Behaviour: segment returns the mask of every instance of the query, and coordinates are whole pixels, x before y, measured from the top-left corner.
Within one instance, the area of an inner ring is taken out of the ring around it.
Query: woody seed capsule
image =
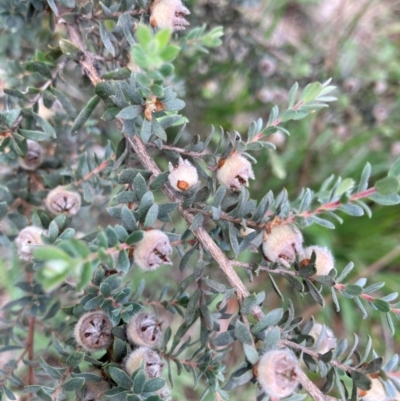
[[[128,338],[130,342],[136,345],[142,346],[146,346],[152,348],[157,346],[161,340],[162,336],[162,329],[161,331],[162,323],[156,317],[148,313],[142,312],[137,314],[129,321],[126,332]]]
[[[304,255],[306,259],[310,259],[313,252],[315,253],[316,257],[315,265],[316,269],[316,275],[328,275],[330,271],[334,268],[334,259],[332,254],[328,248],[319,246],[311,246],[304,249]]]
[[[53,214],[58,214],[65,213],[71,216],[75,215],[79,212],[81,205],[81,198],[79,193],[66,190],[63,186],[59,186],[54,189],[48,193],[46,200],[46,205],[49,211]]]
[[[113,327],[111,322],[106,313],[99,311],[85,313],[78,321],[74,330],[74,336],[77,344],[86,350],[94,352],[106,348],[111,345],[113,338],[111,332]]]
[[[248,159],[243,156],[239,154],[234,154],[225,159],[221,159],[218,166],[217,174],[217,178],[220,183],[224,185],[228,188],[234,191],[240,191],[242,186],[248,186],[249,179],[255,179],[254,173],[251,164]]]
[[[263,391],[272,398],[280,399],[290,396],[296,389],[299,384],[299,362],[293,353],[287,350],[272,350],[269,351],[261,357],[257,368],[257,379]]]
[[[15,240],[18,250],[18,254],[21,259],[27,261],[31,261],[33,253],[33,248],[38,245],[44,245],[40,234],[44,234],[46,232],[42,228],[34,226],[29,226],[21,230],[19,234]]]
[[[165,233],[159,230],[151,230],[145,232],[142,240],[137,243],[134,250],[134,261],[142,270],[151,271],[156,269],[161,265],[165,264],[172,265],[171,261],[168,257],[172,252],[172,248],[169,239]]]
[[[295,261],[296,255],[302,253],[303,236],[297,227],[291,224],[273,226],[270,233],[266,233],[264,241],[262,245],[262,249],[264,257],[271,262],[282,264],[284,267],[289,268],[291,264]]]
[[[377,378],[372,378],[374,379],[371,379],[372,384],[370,390],[367,391],[363,390],[359,390],[359,395],[361,400],[364,401],[387,401],[389,400],[387,396],[386,395],[385,389],[381,380]]]
[[[38,142],[28,139],[27,142],[27,150],[26,154],[24,158],[19,158],[19,164],[23,169],[31,171],[35,170],[41,165],[43,158],[43,148]]]
[[[164,366],[164,364],[161,358],[158,353],[149,348],[145,347],[139,347],[130,354],[127,358],[125,362],[125,369],[128,374],[131,375],[140,367],[143,361],[144,372],[148,378],[160,377]]]
[[[174,31],[185,30],[187,25],[189,25],[189,23],[185,18],[186,15],[190,14],[190,11],[182,4],[181,0],[154,0],[150,8],[150,22],[152,26],[161,29],[168,28]]]
[[[335,337],[333,332],[330,328],[326,327],[325,336],[321,343],[319,345],[315,350],[317,352],[321,354],[325,354],[326,353],[330,350],[336,348],[337,342],[336,337]],[[323,327],[320,323],[315,323],[312,328],[310,332],[307,334],[314,338],[315,342],[317,342],[321,334],[322,328]]]
[[[188,160],[184,160],[181,158],[179,158],[178,166],[174,168],[171,162],[169,162],[169,171],[170,173],[168,177],[169,182],[174,189],[180,192],[184,192],[189,190],[199,183],[197,170]]]

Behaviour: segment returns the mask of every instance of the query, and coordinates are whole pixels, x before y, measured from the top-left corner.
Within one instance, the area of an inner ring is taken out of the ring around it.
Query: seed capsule
[[[162,329],[161,331],[162,323],[156,317],[148,313],[142,312],[135,315],[130,321],[127,327],[126,333],[128,338],[130,342],[136,345],[142,346],[146,346],[152,348],[157,346],[160,342],[162,338]]]
[[[257,369],[257,379],[264,392],[272,398],[280,399],[290,396],[296,389],[299,384],[299,362],[293,353],[287,350],[272,350],[263,355],[260,359]]]
[[[372,378],[371,380],[372,384],[370,390],[367,391],[363,390],[359,390],[359,397],[360,395],[362,401],[388,401],[388,398],[386,394],[385,389],[383,384],[379,378]]]
[[[145,347],[140,347],[133,351],[127,358],[125,362],[125,369],[128,374],[131,375],[140,367],[143,361],[143,368],[147,378],[152,378],[161,376],[164,364],[161,358],[158,353],[149,348]]]
[[[33,226],[29,226],[21,230],[19,234],[15,240],[18,250],[18,254],[21,259],[25,261],[32,261],[33,251],[34,247],[38,245],[44,245],[40,234],[44,234],[46,231],[39,227]]]
[[[53,214],[58,214],[65,213],[71,216],[75,215],[79,212],[81,205],[81,198],[79,193],[66,190],[63,186],[59,186],[54,189],[48,193],[46,200],[46,205],[49,211]]]
[[[272,227],[270,234],[266,233],[262,248],[263,254],[266,259],[272,262],[281,264],[287,268],[289,268],[296,258],[296,254],[302,254],[302,249],[303,237],[296,225],[286,224]]]
[[[221,159],[218,166],[217,174],[217,178],[220,183],[224,185],[228,188],[234,191],[240,191],[242,186],[248,186],[249,179],[255,179],[254,173],[251,164],[248,159],[243,156],[239,154],[234,154],[225,159]]]
[[[27,150],[26,154],[24,158],[19,158],[19,164],[23,169],[31,171],[36,170],[41,164],[43,160],[43,148],[38,142],[28,139],[27,142]]]
[[[334,259],[332,254],[329,249],[325,247],[315,246],[311,246],[304,249],[304,255],[306,259],[310,259],[313,252],[315,253],[316,257],[315,265],[316,269],[316,275],[328,275],[330,271],[334,268]]]
[[[317,352],[321,354],[325,354],[326,353],[330,350],[336,348],[337,342],[336,338],[333,332],[330,328],[326,327],[325,336],[321,343],[319,345],[315,350]],[[312,328],[310,332],[307,334],[314,338],[315,342],[317,342],[321,334],[322,328],[323,327],[321,324],[315,323]]]
[[[78,321],[75,327],[74,334],[77,344],[86,350],[94,352],[106,348],[112,344],[113,338],[111,332],[113,327],[112,323],[106,314],[101,311],[85,313]]]
[[[180,192],[185,192],[197,185],[199,181],[198,176],[197,170],[188,160],[184,160],[181,158],[179,158],[178,166],[174,168],[171,162],[169,162],[169,174],[168,178],[171,185],[174,189]]]
[[[165,233],[159,230],[151,230],[145,232],[141,241],[137,243],[134,252],[134,261],[142,270],[151,271],[156,269],[161,265],[165,264],[172,265],[171,261],[168,257],[172,252],[172,248],[169,239]]]
[[[161,29],[168,28],[174,31],[185,30],[187,25],[190,23],[185,19],[185,15],[189,15],[190,11],[182,4],[181,0],[154,0],[150,8],[150,22],[152,26]]]

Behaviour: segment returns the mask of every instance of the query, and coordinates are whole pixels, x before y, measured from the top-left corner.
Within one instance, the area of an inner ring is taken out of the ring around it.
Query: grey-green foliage
[[[6,33],[0,42],[8,60],[3,69],[6,77],[5,107],[0,113],[2,164],[7,166],[6,183],[0,187],[1,246],[9,247],[23,227],[31,225],[45,229],[31,263],[13,262],[9,251],[7,263],[19,271],[12,297],[4,307],[0,352],[12,352],[9,362],[0,368],[1,393],[11,399],[25,391],[45,401],[75,396],[83,400],[92,383],[107,383],[103,397],[120,400],[159,400],[166,380],[147,376],[144,363],[130,375],[126,373],[125,358],[138,347],[127,340],[126,325],[144,308],[154,307],[160,315],[170,315],[174,323],[167,327],[157,350],[165,362],[171,387],[176,376],[188,373],[203,392],[200,398],[214,397],[229,398],[238,386],[256,382],[255,368],[262,354],[278,347],[290,346],[310,372],[317,372],[324,380],[323,391],[344,399],[357,400],[357,389],[370,390],[370,374],[379,374],[392,398],[399,385],[389,373],[398,368],[398,356],[386,363],[372,351],[371,340],[362,348],[356,334],[350,352],[346,338],[324,355],[314,352],[327,334],[323,331],[317,341],[309,333],[314,323],[295,316],[294,299],[299,295],[323,306],[329,293],[340,311],[340,295],[354,300],[365,317],[369,310],[382,312],[394,334],[393,315],[399,317],[398,293],[376,296],[384,283],[367,284],[367,279],[344,283],[353,266],[352,262],[340,273],[334,269],[327,275],[317,275],[315,253],[305,262],[299,254],[289,271],[261,256],[260,248],[265,236],[276,225],[295,222],[302,228],[314,223],[333,230],[332,220],[342,223],[339,211],[354,217],[372,214],[371,201],[383,205],[399,204],[399,162],[394,163],[387,176],[370,185],[371,166],[367,163],[357,184],[353,179],[330,176],[317,191],[305,187],[293,202],[284,188],[276,195],[271,191],[252,200],[252,185],[235,192],[218,183],[216,172],[222,162],[236,151],[255,164],[263,152],[276,148],[267,138],[278,131],[290,135],[284,123],[303,119],[334,101],[330,81],[308,83],[300,93],[296,82],[289,91],[287,109],[272,108],[265,124],[261,118],[251,123],[246,134],[212,127],[209,135],[190,135],[186,128],[185,103],[178,94],[173,61],[182,54],[206,53],[221,44],[222,28],[195,28],[174,39],[168,29],[155,32],[148,27],[149,5],[141,1],[102,1],[98,5],[70,0],[5,1],[1,6],[1,23]],[[230,264],[246,269],[245,287],[257,275],[264,275],[282,300],[282,307],[271,309],[265,292],[253,293],[242,299],[237,310],[232,305],[236,291],[219,271],[210,251],[199,241],[198,232],[203,226]],[[162,229],[174,247],[173,267],[158,270],[168,283],[160,289],[137,279],[139,272],[135,262],[135,249],[152,228]],[[78,347],[72,333],[73,326],[87,312],[103,310],[112,322],[112,342],[106,352],[92,353]],[[176,164],[180,156],[190,159],[202,182],[187,193],[173,193],[168,183],[168,171],[157,172],[151,162],[163,165],[163,157]],[[47,193],[59,185],[80,193],[84,205],[78,216],[53,215],[44,207]],[[50,146],[39,169],[29,172],[19,167],[18,158],[26,156],[28,139]],[[73,35],[61,38],[52,30],[60,17],[72,29],[89,29],[87,51]],[[227,367],[227,356],[236,342],[241,346],[244,363]],[[138,137],[149,157],[143,165],[132,146]],[[43,118],[39,106],[41,102],[56,113]],[[19,31],[24,19],[32,25],[32,35]],[[286,281],[294,292],[293,298],[281,293]],[[249,263],[239,263],[239,258],[256,250]],[[98,80],[88,73],[86,62],[91,63]],[[193,216],[189,225],[181,219],[184,213]],[[287,399],[293,401],[305,398],[300,392]],[[265,314],[254,319],[256,308],[261,307]],[[257,389],[259,399],[269,396]],[[242,233],[247,227],[254,230],[247,235]]]

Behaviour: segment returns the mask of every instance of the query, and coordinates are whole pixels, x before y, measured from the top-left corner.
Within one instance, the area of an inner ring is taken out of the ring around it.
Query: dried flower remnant
[[[240,191],[242,186],[248,186],[249,179],[255,179],[254,173],[251,164],[248,159],[243,156],[236,153],[225,159],[221,159],[218,164],[217,177],[219,182],[224,185],[228,188],[234,191]]]
[[[325,354],[326,353],[330,350],[336,348],[337,344],[337,341],[332,330],[330,328],[326,327],[325,333],[325,337],[324,338],[319,345],[315,350],[317,352],[321,354]],[[314,325],[308,334],[310,336],[314,338],[315,342],[317,342],[321,334],[323,325],[316,323]]]
[[[190,23],[185,19],[185,16],[190,14],[190,12],[183,4],[180,0],[154,0],[150,8],[150,22],[152,26],[157,28],[162,29],[168,28],[174,31],[185,30],[187,25]]]
[[[144,363],[143,367],[147,378],[152,378],[161,376],[164,364],[161,358],[158,353],[147,347],[140,347],[135,350],[126,358],[125,363],[125,369],[128,374],[131,375],[141,366],[142,362]]]
[[[334,260],[333,256],[331,252],[328,248],[324,247],[316,246],[311,246],[304,249],[304,255],[306,259],[310,259],[313,252],[315,253],[316,257],[315,265],[316,269],[316,275],[328,275],[330,271],[334,268]]]
[[[293,353],[287,350],[272,350],[264,354],[260,359],[257,369],[257,379],[263,391],[268,395],[273,398],[281,399],[290,396],[296,389],[299,384],[299,377],[298,373],[300,368],[298,360]]]
[[[162,338],[162,322],[160,321],[154,316],[148,313],[142,312],[137,314],[132,318],[128,324],[126,332],[128,338],[130,342],[136,345],[142,346],[146,346],[152,348],[157,346],[160,342]]]
[[[142,270],[151,271],[156,269],[161,265],[165,264],[172,265],[171,261],[168,257],[172,252],[172,248],[169,239],[165,233],[159,230],[151,230],[145,232],[142,240],[137,243],[134,252],[134,261]]]
[[[85,313],[78,321],[74,330],[74,336],[78,345],[88,351],[96,351],[107,348],[108,346],[112,344],[113,338],[111,333],[112,327],[112,323],[106,314],[101,311]]]
[[[371,378],[371,382],[372,382],[370,390],[367,391],[363,390],[359,390],[359,396],[361,401],[389,401],[389,399],[386,394],[384,386],[380,379],[376,378]]]
[[[41,164],[43,160],[43,148],[38,142],[28,139],[27,142],[27,149],[25,157],[19,159],[19,166],[26,170],[33,171],[37,169]]]
[[[79,212],[81,205],[81,198],[79,193],[66,190],[63,186],[59,186],[54,189],[48,193],[46,200],[46,205],[49,211],[54,214],[58,214],[65,213],[71,216],[75,215]]]
[[[198,184],[199,180],[197,170],[188,160],[184,160],[180,157],[178,164],[175,168],[170,161],[169,164],[169,171],[170,173],[168,177],[169,182],[174,189],[178,191],[183,192],[187,191],[191,189]]]
[[[287,268],[296,260],[296,254],[302,254],[303,252],[302,247],[303,237],[299,229],[295,225],[289,224],[273,226],[270,233],[266,232],[262,246],[263,255],[268,261],[281,264]]]
[[[275,73],[277,68],[276,63],[275,61],[270,58],[266,57],[262,59],[261,59],[258,64],[258,69],[261,75],[267,77],[271,76]]]
[[[29,226],[21,230],[19,234],[15,240],[18,250],[18,254],[21,259],[25,261],[31,261],[33,254],[33,248],[38,245],[44,245],[42,240],[41,235],[45,233],[45,230],[39,227],[33,226]]]

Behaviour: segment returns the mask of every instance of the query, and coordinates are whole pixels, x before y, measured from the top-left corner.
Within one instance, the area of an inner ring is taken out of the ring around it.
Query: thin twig
[[[173,151],[177,153],[195,158],[200,158],[202,157],[207,153],[203,152],[199,152],[187,151],[184,149],[168,145],[162,145],[162,149],[164,150]],[[153,148],[159,148],[153,143],[150,142],[145,144],[147,145],[145,146]]]

